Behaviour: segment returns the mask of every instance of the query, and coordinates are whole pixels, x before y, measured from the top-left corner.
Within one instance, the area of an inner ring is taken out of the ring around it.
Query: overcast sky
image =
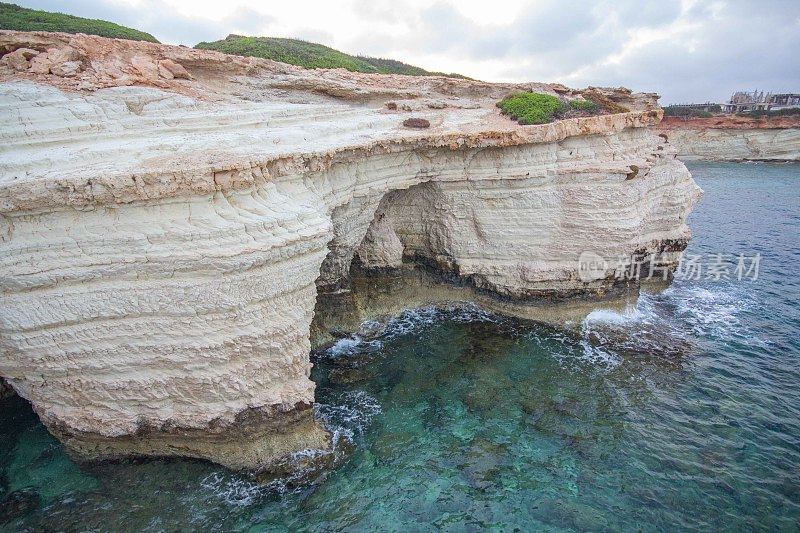
[[[442,0],[431,2],[412,0],[278,1],[232,0],[18,0],[19,5],[111,21],[148,32],[164,43],[193,45],[200,41],[221,39],[230,33],[300,38],[317,42],[351,53],[393,58],[431,70],[454,72],[489,81],[554,81],[578,88],[588,85],[626,86],[639,91],[660,92],[663,104],[694,101],[725,101],[732,91],[757,89],[800,92],[800,0],[658,0],[647,2],[632,0],[579,1],[567,0]]]

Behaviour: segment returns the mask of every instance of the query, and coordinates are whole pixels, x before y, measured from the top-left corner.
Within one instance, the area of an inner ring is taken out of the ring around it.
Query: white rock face
[[[309,378],[309,333],[318,289],[345,287],[353,257],[368,267],[396,267],[404,260],[420,260],[453,273],[493,295],[524,304],[541,298],[601,293],[611,287],[613,268],[593,283],[578,279],[578,255],[589,250],[607,257],[681,250],[690,234],[684,220],[701,193],[669,144],[647,127],[660,118],[646,95],[627,95],[630,113],[571,119],[540,126],[521,127],[497,113],[495,93],[508,88],[455,80],[428,79],[430,97],[451,107],[425,108],[426,95],[413,102],[433,125],[429,131],[412,131],[399,126],[408,113],[387,111],[382,104],[319,96],[304,89],[263,89],[276,79],[270,71],[247,78],[223,77],[207,84],[226,91],[194,97],[156,88],[120,87],[81,93],[66,92],[39,81],[5,80],[0,90],[0,374],[32,404],[47,427],[76,452],[93,458],[132,454],[203,457],[235,468],[264,468],[300,449],[327,447],[327,435],[313,418],[314,384]],[[340,74],[349,81],[370,80],[374,97],[389,90],[365,75]],[[411,81],[385,76],[390,87]],[[459,91],[477,93],[466,105]],[[209,75],[188,67],[193,78]]]
[[[695,159],[727,161],[744,160],[755,160],[800,161],[800,128],[774,129],[676,129],[668,131],[669,142],[674,145],[680,157],[688,160]]]

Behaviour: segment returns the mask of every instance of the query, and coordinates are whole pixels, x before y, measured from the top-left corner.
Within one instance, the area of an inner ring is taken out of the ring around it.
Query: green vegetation
[[[580,111],[586,111],[592,113],[596,112],[599,108],[598,104],[590,100],[580,100],[576,99],[569,102],[570,108]]]
[[[721,107],[716,104],[710,104],[701,108],[690,108],[683,106],[668,106],[664,107],[664,112],[665,116],[701,118],[707,118],[713,116],[714,113],[721,113]]]
[[[236,35],[229,35],[226,39],[212,42],[200,42],[194,48],[209,50],[214,50],[230,54],[263,58],[308,68],[342,68],[356,72],[411,75],[416,76],[427,76],[438,75],[450,77],[466,78],[460,75],[431,72],[396,60],[350,55],[326,46],[296,39],[265,37],[252,37]]]
[[[82,33],[106,37],[153,42],[159,42],[150,34],[102,20],[83,18],[65,14],[30,9],[7,3],[0,2],[0,29],[24,31],[40,31],[74,33]]]
[[[554,96],[545,94],[528,92],[521,92],[512,95],[500,101],[497,105],[502,109],[503,113],[510,116],[521,124],[527,125],[534,124],[540,124],[551,122],[556,114],[564,113],[569,107],[558,98]]]
[[[365,56],[355,56],[360,60],[365,62],[372,68],[377,69],[375,72],[387,74],[401,74],[419,76],[439,75],[453,77],[464,77],[456,74],[447,74],[430,72],[422,68],[407,64],[397,60],[381,58],[376,58]]]
[[[598,106],[597,112],[608,114],[626,113],[630,111],[629,108],[619,104],[607,95],[595,88],[589,88],[584,90],[580,93],[584,98],[593,102]]]
[[[497,103],[497,107],[501,108],[502,112],[523,125],[542,124],[558,119],[570,118],[608,113],[628,112],[627,109],[612,102],[600,93],[587,95],[587,90],[582,93],[584,99],[578,99],[568,100],[547,94],[528,92],[519,92],[508,96]],[[606,100],[597,101],[595,97],[601,97]]]
[[[788,109],[772,110],[754,110],[744,113],[739,113],[740,116],[749,116],[758,118],[763,117],[770,117],[789,116],[800,115],[800,108],[786,108]]]

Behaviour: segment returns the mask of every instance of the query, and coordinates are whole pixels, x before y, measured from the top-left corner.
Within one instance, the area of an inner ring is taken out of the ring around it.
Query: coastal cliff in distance
[[[727,161],[800,161],[800,115],[794,115],[759,118],[729,115],[700,118],[665,117],[657,128],[668,135],[669,141],[676,149],[681,158]]]
[[[331,439],[314,414],[314,384],[310,379],[310,330],[318,294],[346,289],[352,264],[382,271],[418,262],[480,292],[482,305],[525,316],[528,306],[546,300],[603,296],[619,287],[613,263],[589,281],[578,275],[578,258],[588,250],[608,259],[634,255],[672,266],[691,235],[685,221],[701,192],[669,143],[651,128],[662,118],[654,96],[621,89],[594,89],[590,92],[628,111],[572,118],[525,127],[500,114],[496,102],[513,91],[528,90],[573,99],[590,93],[548,84],[494,84],[452,78],[365,74],[336,70],[308,70],[276,62],[181,47],[77,35],[0,31],[0,154],[0,375],[31,404],[47,428],[78,456],[101,459],[132,455],[198,457],[236,469],[279,470],[288,461],[329,451]],[[421,130],[402,125],[411,116],[431,125]]]

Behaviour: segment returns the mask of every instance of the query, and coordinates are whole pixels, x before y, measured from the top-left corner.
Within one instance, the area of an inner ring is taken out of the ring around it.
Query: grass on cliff
[[[708,105],[703,109],[682,107],[680,106],[670,105],[663,108],[665,116],[696,118],[694,117],[703,118],[708,118],[712,116],[716,113],[721,113],[721,106],[717,105]]]
[[[601,94],[587,90],[580,93],[584,98],[568,100],[547,94],[528,92],[520,92],[510,95],[497,103],[502,112],[523,125],[542,124],[551,122],[558,119],[570,118],[584,116],[592,116],[604,113],[614,113],[627,112],[628,109],[612,102]]]
[[[772,117],[791,116],[800,115],[800,108],[787,108],[789,109],[771,110],[754,110],[746,112],[739,113],[740,116],[748,116],[756,118],[768,117]]]
[[[60,13],[56,13],[25,8],[12,4],[0,2],[0,29],[23,31],[38,31],[76,33],[82,33],[112,38],[118,38],[159,43],[151,34],[102,20],[84,18]]]
[[[295,39],[268,37],[254,37],[235,35],[229,35],[226,39],[210,42],[202,42],[195,45],[197,49],[213,50],[230,54],[263,58],[307,68],[342,68],[355,72],[427,76],[438,75],[450,77],[466,78],[462,75],[433,72],[395,60],[361,56],[353,56],[323,45]]]

